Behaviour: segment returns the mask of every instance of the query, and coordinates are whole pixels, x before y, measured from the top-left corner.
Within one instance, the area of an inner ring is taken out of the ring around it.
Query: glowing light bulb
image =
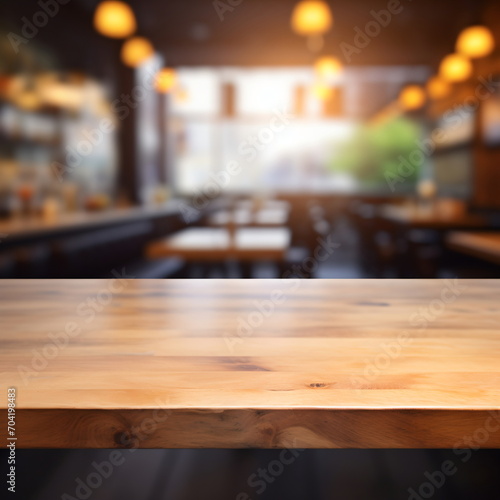
[[[161,93],[167,93],[171,91],[175,87],[177,80],[177,76],[175,70],[171,68],[163,68],[157,73],[156,78],[156,90]]]
[[[457,52],[465,56],[472,58],[477,58],[489,55],[494,50],[495,44],[493,35],[487,27],[483,26],[473,26],[463,30],[460,34],[457,41],[456,48]]]
[[[136,29],[136,22],[134,14],[130,6],[123,2],[119,1],[104,1],[98,5],[94,15],[94,27],[99,33],[112,38],[125,38],[133,34]]]
[[[338,59],[334,57],[325,56],[318,59],[315,63],[314,68],[316,73],[321,77],[325,78],[329,78],[337,76],[342,72],[343,67],[341,63]]]
[[[154,53],[154,49],[151,43],[145,37],[132,37],[123,44],[121,51],[121,58],[123,63],[131,67],[137,67],[152,56]]]
[[[323,34],[329,30],[333,23],[333,17],[327,3],[322,0],[302,0],[294,8],[291,21],[292,28],[297,34],[306,36],[311,35],[318,35]]]
[[[423,107],[426,101],[426,96],[425,92],[423,88],[417,85],[409,85],[402,90],[399,97],[399,102],[402,108],[407,111],[411,111],[419,109]]]
[[[428,81],[426,88],[428,94],[430,98],[435,100],[445,98],[451,91],[451,86],[448,82],[437,76],[435,76]]]
[[[471,76],[473,69],[470,60],[461,54],[451,54],[444,58],[440,65],[439,73],[441,77],[449,82],[458,82],[467,80]]]

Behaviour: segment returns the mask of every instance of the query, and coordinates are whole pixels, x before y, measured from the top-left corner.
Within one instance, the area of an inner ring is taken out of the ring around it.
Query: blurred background
[[[366,0],[254,0],[178,1],[21,0],[0,5],[0,277],[102,277],[118,271],[132,277],[296,277],[311,278],[402,277],[500,277],[500,5],[496,1]]]

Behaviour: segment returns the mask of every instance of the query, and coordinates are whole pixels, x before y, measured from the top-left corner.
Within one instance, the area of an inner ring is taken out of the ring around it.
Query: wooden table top
[[[208,218],[208,223],[213,226],[225,226],[229,224],[233,224],[238,226],[255,227],[285,226],[289,217],[289,210],[280,208],[266,208],[255,211],[249,209],[241,208],[234,210],[223,210],[216,212]]]
[[[190,261],[223,261],[229,259],[233,259],[249,261],[265,260],[274,261],[284,261],[291,242],[291,230],[285,227],[267,228],[257,228],[247,227],[234,229],[234,235],[230,230],[221,228],[193,227],[178,232],[164,239],[151,243],[146,250],[149,258],[161,258],[174,256],[183,258]]]
[[[40,216],[22,217],[14,217],[0,221],[0,234],[4,234],[6,239],[14,239],[24,237],[41,237],[47,234],[56,234],[63,233],[68,230],[74,230],[103,227],[124,222],[130,222],[150,217],[157,217],[169,215],[181,214],[179,206],[181,202],[172,200],[164,204],[156,206],[120,208],[115,208],[94,212],[81,211],[70,213],[60,214],[52,218],[44,218]]]
[[[490,233],[454,232],[449,234],[446,240],[447,246],[454,250],[482,259],[492,262],[496,264],[500,264],[500,233],[498,232]]]
[[[488,226],[487,220],[481,215],[466,213],[450,213],[439,209],[431,210],[423,209],[417,205],[415,206],[404,206],[388,205],[381,208],[381,217],[394,223],[414,228],[438,229],[481,228]]]
[[[122,447],[165,448],[244,447],[350,448],[354,447],[449,448],[459,445],[466,436],[479,436],[484,447],[500,447],[500,306],[500,280],[440,281],[436,280],[118,280],[0,280],[0,308],[1,420],[6,423],[7,387],[17,387],[17,443],[19,447],[76,448],[111,448]],[[1,425],[0,438],[5,442],[6,425]]]

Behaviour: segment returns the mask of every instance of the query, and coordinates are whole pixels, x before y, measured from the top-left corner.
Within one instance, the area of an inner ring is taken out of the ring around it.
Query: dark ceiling
[[[306,48],[304,40],[290,31],[290,16],[296,0],[244,0],[231,11],[226,11],[223,21],[219,17],[212,0],[129,0],[138,18],[139,34],[148,36],[171,65],[221,64],[226,65],[299,65],[311,63],[314,57]],[[402,11],[358,54],[352,54],[351,65],[408,65],[423,64],[436,65],[443,56],[453,50],[454,42],[459,31],[469,24],[481,22],[491,25],[500,33],[500,2],[485,0],[401,0]],[[119,48],[118,42],[107,40],[95,34],[92,28],[92,15],[99,0],[70,0],[38,35],[37,41],[50,47],[66,66],[85,69],[97,62],[116,55]],[[324,51],[343,57],[341,43],[353,43],[356,27],[362,28],[372,19],[371,10],[387,9],[388,0],[329,0],[336,21],[333,28],[327,36]],[[7,12],[0,13],[2,31],[20,30],[23,16],[31,17],[38,7],[35,2],[24,0],[9,3]],[[5,11],[7,1],[0,8]],[[228,5],[228,0],[219,0]]]

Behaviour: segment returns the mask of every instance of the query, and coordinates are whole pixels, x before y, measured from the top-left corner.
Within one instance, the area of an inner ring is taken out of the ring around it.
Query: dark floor
[[[480,450],[459,456],[451,450],[310,450],[302,451],[254,450],[125,450],[115,457],[112,450],[22,450],[17,452],[17,494],[2,494],[0,498],[17,498],[25,500],[87,499],[98,500],[230,500],[292,500],[296,499],[319,500],[391,500],[428,498],[450,500],[498,500],[500,484],[500,451]],[[441,471],[446,460],[453,461],[453,474],[445,476]],[[0,454],[2,468],[6,463],[6,454],[3,450]],[[110,467],[110,460],[115,460],[115,466]]]

